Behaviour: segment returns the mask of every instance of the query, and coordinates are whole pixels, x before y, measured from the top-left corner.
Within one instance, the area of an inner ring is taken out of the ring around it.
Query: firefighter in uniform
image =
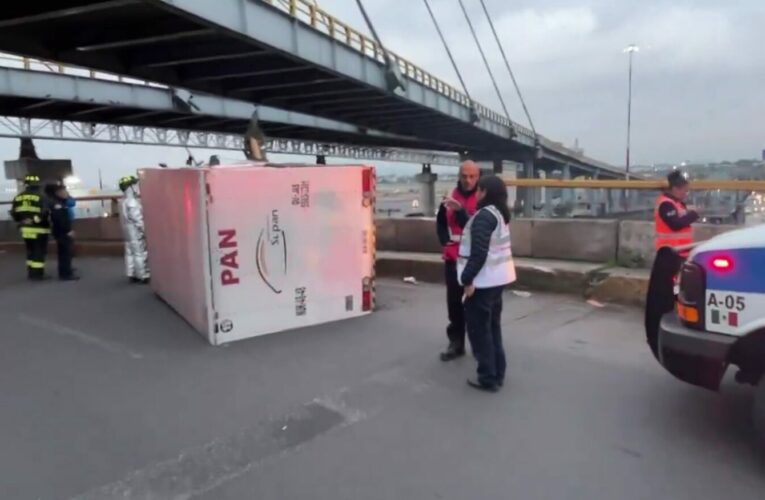
[[[145,235],[142,205],[136,189],[139,180],[134,176],[127,176],[120,179],[119,186],[124,195],[121,205],[120,215],[125,242],[125,251],[126,273],[131,283],[148,283],[150,278],[148,262],[148,253]]]
[[[437,231],[440,242],[443,248],[443,257],[445,268],[445,280],[447,288],[447,306],[449,323],[447,327],[448,348],[439,355],[442,361],[449,361],[465,355],[465,326],[464,307],[462,301],[464,290],[458,281],[457,264],[460,240],[465,226],[470,218],[477,210],[476,188],[480,173],[478,165],[472,161],[466,161],[460,167],[458,184],[454,189],[450,196],[446,197],[441,205],[437,214]]]
[[[40,188],[40,178],[36,175],[28,175],[24,177],[25,190],[14,198],[12,203],[11,216],[18,226],[26,247],[26,263],[29,280],[44,280],[45,260],[47,251],[48,237],[50,231],[48,203],[42,194]]]
[[[698,220],[699,216],[697,212],[688,208],[685,202],[689,192],[689,182],[681,172],[676,170],[667,175],[668,187],[657,199],[655,211],[655,247],[657,251],[664,247],[679,247],[694,243],[692,224]],[[682,258],[689,254],[689,249],[683,249],[678,252]]]
[[[501,320],[503,305],[503,292],[507,285],[515,281],[516,277],[511,248],[510,213],[506,186],[500,177],[492,175],[481,178],[478,184],[478,210],[465,227],[459,248],[458,269],[459,282],[465,288],[465,316],[468,335],[477,364],[477,378],[467,379],[470,386],[480,390],[495,392],[504,385],[506,361],[502,338]]]

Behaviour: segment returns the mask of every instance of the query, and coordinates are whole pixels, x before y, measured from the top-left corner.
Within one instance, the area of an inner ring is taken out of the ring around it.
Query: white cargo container
[[[369,314],[374,305],[375,228],[374,219],[375,170],[365,166],[256,166],[221,166],[199,169],[146,169],[139,172],[152,278],[152,289],[213,345],[275,332]]]

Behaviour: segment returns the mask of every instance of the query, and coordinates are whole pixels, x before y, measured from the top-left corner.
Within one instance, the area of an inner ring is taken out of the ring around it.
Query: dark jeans
[[[66,278],[71,277],[73,273],[72,268],[72,263],[74,243],[73,239],[69,236],[64,236],[58,239],[57,238],[58,261],[58,274],[60,278]]]
[[[503,293],[505,286],[490,288],[476,289],[474,295],[465,301],[465,313],[468,334],[474,356],[478,364],[477,370],[478,382],[488,386],[494,386],[504,381],[506,366],[506,359],[502,341],[501,318],[503,303]]]
[[[26,259],[28,275],[28,279],[42,279],[44,275],[44,268],[47,251],[48,237],[47,235],[39,235],[35,238],[29,239],[24,239],[26,250]]]
[[[465,319],[464,306],[462,300],[464,292],[463,287],[459,284],[457,274],[457,262],[445,261],[445,280],[447,288],[447,303],[449,323],[447,327],[447,334],[450,345],[463,350],[465,343]]]

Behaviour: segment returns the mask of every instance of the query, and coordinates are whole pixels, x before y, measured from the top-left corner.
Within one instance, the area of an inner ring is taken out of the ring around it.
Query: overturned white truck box
[[[213,345],[275,332],[369,314],[374,306],[375,228],[374,224],[375,168],[362,166],[217,166],[208,168],[146,169],[139,172],[153,290]]]

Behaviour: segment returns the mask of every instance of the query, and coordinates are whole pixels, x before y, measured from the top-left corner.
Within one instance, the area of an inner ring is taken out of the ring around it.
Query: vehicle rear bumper
[[[661,321],[659,331],[659,355],[661,364],[676,377],[688,383],[716,391],[728,365],[729,353],[731,348],[738,338],[730,336],[695,330],[685,327],[673,311],[664,315]]]

